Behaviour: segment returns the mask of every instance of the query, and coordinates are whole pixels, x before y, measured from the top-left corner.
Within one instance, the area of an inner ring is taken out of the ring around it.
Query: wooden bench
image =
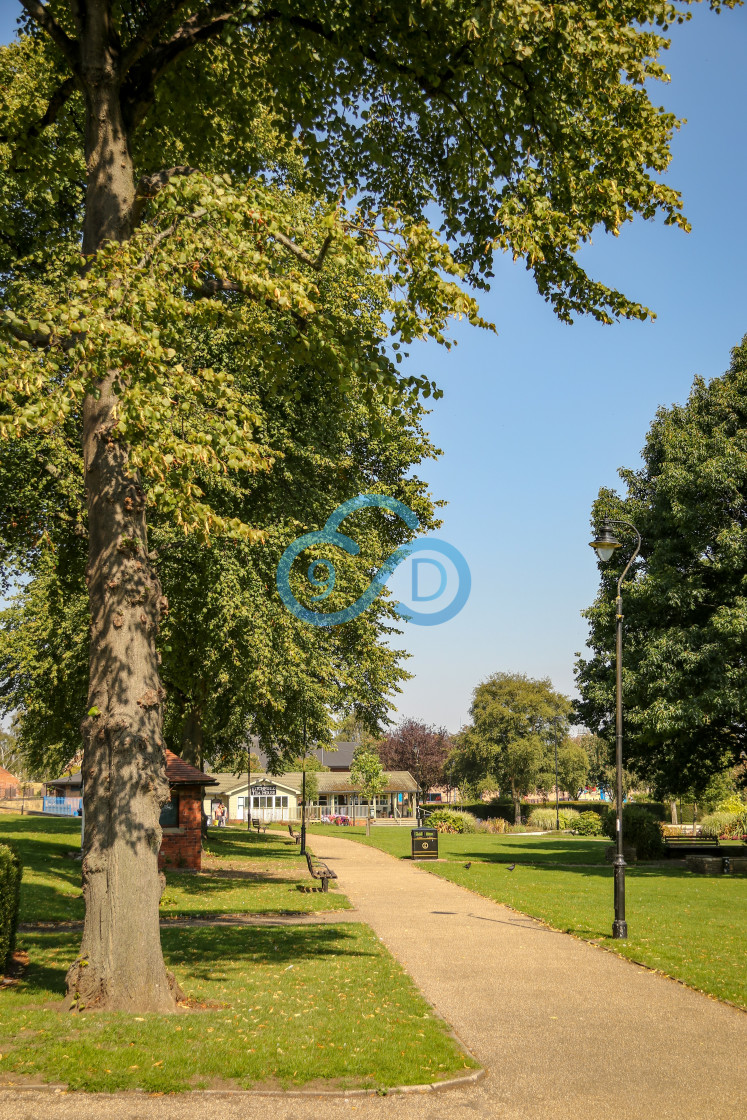
[[[328,892],[328,883],[330,879],[337,879],[337,873],[322,862],[318,860],[307,850],[306,856],[309,872],[312,878],[322,880],[322,892]]]
[[[713,849],[719,849],[719,840],[714,838],[691,836],[666,836],[664,840],[668,858],[680,853],[687,855],[709,855],[713,853]]]
[[[295,832],[289,823],[288,828],[289,834],[296,844],[300,844],[301,838],[301,833]]]
[[[258,819],[252,819],[251,823],[253,828],[255,828],[259,835],[260,830],[265,834],[268,826],[268,822],[265,822]]]

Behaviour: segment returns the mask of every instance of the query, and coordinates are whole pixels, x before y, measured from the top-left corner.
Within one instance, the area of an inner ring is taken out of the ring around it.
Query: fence
[[[43,797],[43,813],[54,815],[67,816],[78,816],[82,810],[82,797],[72,798],[48,797]]]

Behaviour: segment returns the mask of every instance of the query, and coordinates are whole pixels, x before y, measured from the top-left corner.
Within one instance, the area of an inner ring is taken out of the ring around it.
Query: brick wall
[[[160,869],[176,868],[201,870],[201,816],[202,786],[180,786],[174,792],[178,793],[179,801],[179,827],[175,829],[164,829],[158,863]]]

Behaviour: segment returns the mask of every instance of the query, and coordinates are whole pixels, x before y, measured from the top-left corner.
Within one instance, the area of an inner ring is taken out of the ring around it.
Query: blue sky
[[[456,729],[466,719],[473,686],[493,671],[520,671],[534,677],[549,676],[558,688],[572,695],[574,653],[584,647],[587,630],[579,612],[593,600],[598,582],[595,557],[588,545],[590,506],[600,486],[616,486],[619,466],[637,466],[648,427],[658,406],[686,400],[694,376],[715,377],[727,369],[731,349],[747,331],[747,236],[743,217],[747,166],[747,12],[743,9],[717,16],[700,5],[689,24],[673,30],[673,45],[665,57],[672,83],[657,86],[652,97],[687,121],[675,138],[668,182],[681,191],[693,230],[689,235],[648,221],[625,226],[618,239],[600,235],[582,258],[590,273],[654,309],[658,317],[653,323],[623,323],[608,328],[586,319],[568,327],[557,322],[522,266],[505,262],[481,307],[498,326],[498,337],[468,328],[455,331],[459,344],[449,355],[427,346],[417,357],[446,391],[434,408],[428,426],[444,457],[426,471],[435,495],[448,501],[440,534],[464,552],[472,570],[472,593],[466,608],[448,624],[430,628],[407,627],[403,639],[412,656],[406,667],[415,674],[398,701],[399,713]],[[535,543],[540,532],[549,544],[540,550]]]
[[[406,626],[399,644],[412,654],[407,666],[414,675],[398,701],[399,713],[457,730],[467,716],[472,688],[489,673],[500,670],[551,678],[557,688],[572,694],[574,653],[584,646],[586,631],[580,611],[594,598],[597,581],[595,558],[588,546],[590,505],[601,485],[616,485],[618,466],[635,466],[657,406],[685,400],[694,376],[716,377],[729,365],[729,351],[747,331],[747,235],[743,218],[747,164],[747,70],[747,9],[715,15],[699,4],[689,24],[672,30],[673,46],[664,58],[673,81],[654,90],[653,98],[688,121],[675,138],[668,182],[682,191],[693,230],[689,235],[650,222],[626,226],[618,239],[601,235],[582,257],[592,274],[656,310],[654,323],[625,323],[606,328],[586,319],[570,327],[557,322],[522,266],[502,260],[491,292],[481,300],[484,314],[498,325],[498,336],[460,325],[454,333],[460,344],[448,354],[433,345],[412,350],[411,372],[428,371],[446,391],[429,416],[429,430],[445,455],[425,470],[435,496],[448,500],[440,536],[460,548],[472,570],[472,596],[463,611],[450,622],[434,627]],[[9,40],[20,6],[15,0],[0,0],[0,41]],[[536,543],[540,533],[547,543],[541,550]]]

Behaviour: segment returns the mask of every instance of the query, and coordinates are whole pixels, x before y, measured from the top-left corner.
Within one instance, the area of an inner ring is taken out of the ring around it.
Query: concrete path
[[[239,1096],[165,1098],[128,1093],[116,1097],[0,1092],[0,1118],[24,1120],[138,1120],[193,1120],[217,1109],[222,1120],[236,1120],[259,1110],[273,1120],[317,1120],[321,1110],[326,1120],[423,1120],[552,1120],[566,1116],[603,1120],[710,1120],[743,1112],[747,1099],[747,1015],[589,945],[559,933],[375,849],[334,837],[313,837],[314,852],[337,870],[341,888],[481,1063],[489,1075],[476,1086],[437,1094],[324,1100],[295,1097],[255,1099]]]

